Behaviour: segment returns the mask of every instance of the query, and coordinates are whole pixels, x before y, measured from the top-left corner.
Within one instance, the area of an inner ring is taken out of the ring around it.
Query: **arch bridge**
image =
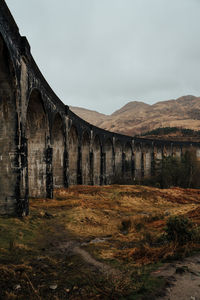
[[[87,123],[72,112],[54,93],[40,72],[31,54],[29,44],[26,38],[20,35],[18,28],[4,0],[1,0],[0,5],[0,138],[0,213],[22,216],[29,213],[28,197],[45,197],[52,198],[54,189],[60,187],[66,187],[77,184],[90,185],[98,185],[109,184],[118,182],[133,183],[135,179],[151,176],[153,172],[153,161],[165,155],[173,154],[178,156],[182,155],[184,149],[195,148],[198,158],[200,154],[200,147],[198,143],[182,143],[134,138],[104,130]]]

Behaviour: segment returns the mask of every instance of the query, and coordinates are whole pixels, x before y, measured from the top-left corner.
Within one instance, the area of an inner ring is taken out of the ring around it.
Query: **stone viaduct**
[[[151,176],[155,157],[159,159],[164,155],[174,154],[180,156],[186,148],[194,147],[199,158],[200,154],[200,147],[199,143],[159,141],[135,138],[106,131],[96,127],[86,122],[73,113],[54,93],[40,72],[30,52],[30,47],[26,37],[21,36],[17,26],[4,0],[1,0],[0,5],[0,213],[20,216],[27,215],[29,208],[28,197],[45,197],[52,198],[54,188],[78,184],[89,185],[98,185],[109,184],[121,181],[125,183],[130,183],[139,178]]]

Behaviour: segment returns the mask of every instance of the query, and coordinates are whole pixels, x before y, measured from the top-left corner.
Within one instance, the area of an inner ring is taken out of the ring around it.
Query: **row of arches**
[[[95,185],[117,183],[132,183],[133,179],[151,175],[152,160],[155,155],[157,159],[161,159],[163,154],[160,148],[156,153],[152,153],[152,148],[143,153],[140,148],[135,147],[134,152],[130,143],[128,142],[123,146],[118,139],[114,144],[111,138],[107,138],[103,144],[101,143],[98,134],[92,140],[89,132],[85,131],[80,138],[77,128],[73,125],[69,129],[68,135],[61,115],[57,113],[51,122],[49,122],[42,98],[40,92],[35,89],[30,94],[27,108],[25,132],[27,143],[28,185],[29,193],[30,197],[46,197],[49,183],[51,185],[50,189],[76,184],[81,184],[86,185],[93,184]],[[1,100],[1,110],[4,110],[4,119],[7,111],[9,112],[9,100],[6,104]],[[5,123],[1,122],[1,137],[6,138],[2,131],[6,132]],[[178,153],[178,149],[174,149],[175,153]]]
[[[133,158],[131,145],[127,143],[124,149],[118,140],[113,146],[112,140],[108,137],[102,145],[99,138],[97,134],[94,139],[90,139],[89,132],[84,132],[81,139],[80,144],[77,131],[73,125],[69,132],[69,184],[75,184],[80,183],[85,185],[92,184],[96,185],[103,184],[110,184],[114,182],[121,181],[121,182],[125,179],[131,180],[133,173]]]
[[[182,153],[181,147],[178,143],[172,144],[163,142],[154,144],[160,145],[155,151],[153,142],[147,140],[148,146],[143,147],[143,142],[139,139],[137,147],[137,140],[95,129],[96,135],[90,127],[76,117],[72,119],[70,114],[65,114],[65,106],[59,101],[48,87],[32,61],[29,55],[29,48],[24,39],[6,39],[0,33],[0,156],[0,213],[16,213],[21,216],[28,213],[28,196],[35,197],[52,197],[53,188],[62,187],[74,184],[95,185],[117,183],[133,183],[134,179],[152,175],[155,159],[162,159],[163,155],[172,155],[180,157]],[[39,90],[33,88],[36,84],[43,91],[46,99],[44,102]],[[200,159],[199,144],[197,151],[197,158]],[[63,113],[55,113],[58,106]],[[85,132],[81,126],[88,128]],[[115,141],[116,136],[120,139]]]
[[[52,179],[51,183],[53,188],[62,187],[68,185],[82,184],[85,185],[95,185],[117,183],[132,183],[134,179],[151,176],[152,172],[152,161],[155,159],[161,159],[164,154],[163,148],[158,147],[155,152],[152,147],[147,147],[142,151],[140,146],[135,145],[134,150],[129,142],[124,145],[118,140],[113,144],[113,139],[104,137],[105,141],[101,142],[98,134],[92,139],[90,130],[84,131],[80,137],[82,130],[78,130],[75,125],[71,125],[69,130],[66,129],[61,115],[57,113],[51,123],[50,130],[41,95],[36,89],[30,95],[27,111],[26,133],[28,144],[28,183],[31,196],[36,197],[45,197],[48,188],[47,184],[48,170],[50,171]],[[47,150],[50,149],[51,156],[49,161],[47,161]],[[174,148],[175,155],[179,155],[179,150]],[[49,162],[50,167],[46,166]]]
[[[133,174],[133,158],[131,145],[127,143],[124,150],[119,140],[116,142],[114,147],[111,139],[106,139],[105,143],[101,144],[98,134],[92,140],[89,132],[85,131],[80,138],[77,129],[73,124],[69,129],[68,134],[64,126],[63,120],[60,114],[56,114],[52,122],[51,130],[49,129],[48,120],[40,93],[34,89],[30,95],[27,109],[26,126],[25,130],[27,142],[28,162],[28,178],[29,194],[33,197],[45,197],[48,188],[47,184],[48,174],[49,170],[52,177],[51,183],[53,188],[62,187],[67,185],[82,184],[87,185],[92,184],[96,185],[105,184],[110,184],[117,180],[119,181],[123,174],[124,179],[131,179]],[[48,149],[51,149],[51,156],[48,161]]]
[[[109,184],[113,182],[113,178],[122,176],[122,173],[128,177],[128,171],[131,175],[132,165],[132,149],[127,144],[123,150],[120,141],[116,142],[114,148],[112,139],[106,139],[105,143],[102,144],[98,135],[91,139],[90,130],[84,132],[81,139],[75,126],[71,126],[68,133],[66,121],[58,112],[50,121],[41,93],[37,89],[33,89],[21,107],[17,103],[17,90],[15,74],[9,52],[2,37],[0,35],[0,60],[1,64],[0,77],[0,167],[0,183],[1,187],[0,192],[0,197],[5,200],[4,203],[20,197],[21,190],[27,188],[30,197],[44,197],[51,194],[48,190],[58,187],[75,184],[92,184],[96,185],[103,184]],[[20,137],[24,137],[25,142],[23,152],[21,154],[21,162],[18,153],[21,146]],[[16,188],[21,189],[18,196],[16,196]],[[23,163],[22,156],[24,156]]]
[[[121,142],[121,139],[115,141],[102,133],[101,140],[98,134],[92,137],[91,130],[86,131],[80,136],[83,130],[72,125],[68,126],[65,116],[65,114],[54,113],[52,108],[48,108],[49,115],[45,106],[49,100],[44,102],[38,89],[33,89],[27,98],[27,91],[24,91],[25,101],[19,105],[21,96],[17,87],[17,81],[15,75],[13,63],[11,61],[9,52],[1,35],[0,37],[0,62],[1,66],[0,75],[0,171],[0,198],[5,200],[0,203],[6,204],[9,208],[9,202],[13,202],[17,197],[21,200],[22,196],[21,192],[27,185],[30,197],[42,197],[51,196],[53,188],[76,184],[82,184],[87,185],[92,184],[96,185],[105,184],[110,184],[114,182],[132,183],[133,179],[152,175],[152,162],[154,158],[161,159],[163,155],[163,149],[158,148],[155,154],[151,146],[146,151],[142,151],[140,147],[136,147],[132,148],[131,142]],[[18,155],[23,147],[20,141],[20,136],[24,138],[27,146],[24,146],[24,153],[21,153],[21,161]],[[177,156],[181,155],[180,147],[174,147],[172,153]],[[172,150],[171,149],[165,149],[168,154]],[[28,90],[29,85],[24,83]],[[25,110],[25,116],[22,115]],[[24,173],[23,177],[20,173]],[[24,160],[22,160],[24,154]]]

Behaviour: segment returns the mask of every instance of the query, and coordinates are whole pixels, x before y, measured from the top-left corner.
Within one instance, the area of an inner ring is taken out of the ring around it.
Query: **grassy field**
[[[197,229],[200,224],[200,191],[198,190],[176,188],[164,190],[141,186],[126,186],[115,185],[102,187],[90,186],[74,186],[67,189],[55,190],[54,199],[30,199],[30,216],[21,219],[4,217],[0,217],[0,299],[148,299],[154,299],[166,283],[161,279],[156,278],[150,275],[163,261],[187,255],[200,247],[199,243],[190,242],[180,246],[175,242],[166,242],[165,237],[166,222],[169,217],[175,215],[182,215],[188,217],[195,225]]]

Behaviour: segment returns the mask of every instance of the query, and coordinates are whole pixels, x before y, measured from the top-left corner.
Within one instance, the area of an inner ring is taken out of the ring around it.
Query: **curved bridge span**
[[[163,155],[174,155],[181,156],[185,149],[195,148],[197,156],[200,156],[200,143],[161,141],[135,138],[110,132],[96,127],[83,120],[76,115],[57,97],[43,77],[31,54],[29,43],[25,37],[20,36],[18,28],[4,0],[1,0],[0,5],[0,214],[15,214],[20,216],[28,214],[28,197],[53,197],[53,189],[59,187],[66,187],[73,184],[96,185],[110,184],[117,182],[131,183],[143,177],[151,177],[153,170],[153,162],[155,158],[161,159]]]

